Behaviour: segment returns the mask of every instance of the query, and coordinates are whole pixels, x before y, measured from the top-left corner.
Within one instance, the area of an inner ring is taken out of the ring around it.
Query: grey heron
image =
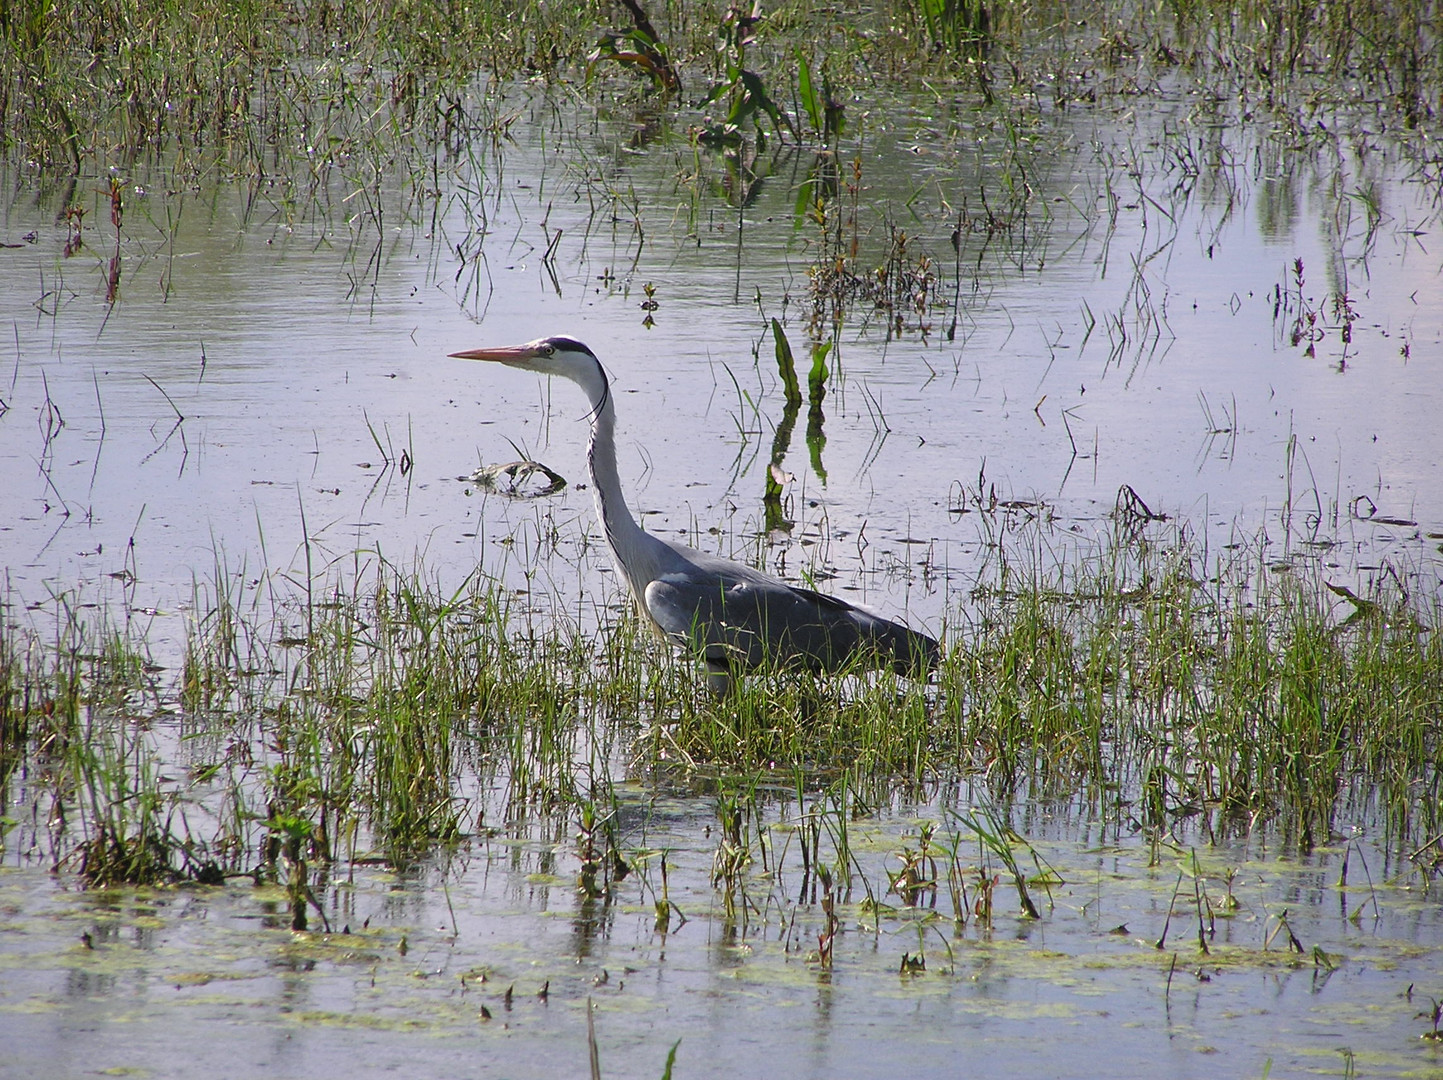
[[[670,641],[702,656],[710,689],[724,694],[734,674],[768,665],[828,672],[855,665],[889,666],[901,674],[924,676],[940,659],[940,646],[932,637],[843,600],[786,582],[757,569],[648,534],[633,518],[621,491],[614,443],[615,409],[607,377],[595,354],[583,343],[565,336],[551,336],[518,346],[476,349],[449,354],[454,358],[496,362],[521,370],[567,378],[581,386],[591,405],[587,460],[596,512],[617,570],[622,575],[643,619]]]

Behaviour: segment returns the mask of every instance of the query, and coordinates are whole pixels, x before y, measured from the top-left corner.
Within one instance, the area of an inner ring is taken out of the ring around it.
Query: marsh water
[[[86,225],[85,246],[66,259],[65,192],[9,177],[3,297],[12,353],[0,440],[6,474],[3,536],[11,586],[25,602],[128,575],[131,606],[174,612],[216,557],[287,566],[307,536],[333,557],[373,545],[399,557],[423,550],[436,568],[534,569],[495,545],[559,525],[564,538],[586,529],[583,404],[572,389],[446,359],[448,351],[567,332],[589,343],[611,370],[618,395],[620,458],[634,507],[652,530],[694,536],[716,530],[723,550],[740,551],[761,528],[760,498],[783,404],[768,319],[782,319],[805,368],[807,328],[818,305],[807,268],[826,250],[794,205],[810,156],[784,147],[756,160],[747,202],[731,205],[724,166],[645,118],[578,116],[523,96],[501,147],[454,165],[454,186],[422,202],[395,192],[373,211],[341,175],[308,206],[258,183],[169,190],[166,175],[129,177],[117,297],[106,302],[114,238]],[[861,266],[886,266],[896,234],[912,237],[900,261],[943,307],[901,312],[901,334],[865,302],[853,302],[831,357],[819,475],[799,433],[784,460],[794,544],[774,543],[771,559],[842,575],[841,585],[937,628],[981,547],[968,510],[993,495],[1073,526],[1099,522],[1128,485],[1148,506],[1226,544],[1260,536],[1285,560],[1303,543],[1337,546],[1340,577],[1386,551],[1437,564],[1440,383],[1431,359],[1443,338],[1436,260],[1429,252],[1438,185],[1389,167],[1389,144],[1365,131],[1335,138],[1330,152],[1282,154],[1247,129],[1169,127],[1168,115],[1058,117],[1040,134],[1030,212],[996,210],[990,226],[974,217],[1001,167],[967,145],[991,146],[961,100],[896,103],[855,136]],[[541,506],[485,497],[454,478],[526,455],[546,460],[574,486]],[[545,563],[552,591],[572,599],[591,573],[569,557]],[[909,590],[866,573],[893,560],[935,571]]]
[[[1182,86],[1142,104],[1040,114],[1033,130],[1000,134],[961,96],[856,102],[841,152],[860,279],[890,265],[900,304],[851,297],[840,321],[814,271],[836,252],[796,199],[816,154],[782,143],[730,163],[646,111],[597,112],[557,89],[486,87],[498,135],[445,161],[430,189],[325,171],[307,195],[261,181],[124,169],[124,225],[111,229],[104,175],[65,188],[12,172],[0,222],[0,528],[10,621],[44,622],[64,607],[145,629],[157,670],[178,669],[198,581],[223,580],[247,591],[380,553],[457,582],[479,563],[537,611],[591,625],[620,618],[621,599],[598,548],[585,481],[583,403],[572,388],[445,358],[453,350],[568,333],[588,343],[613,374],[623,480],[647,528],[813,580],[938,633],[967,618],[968,591],[1002,531],[1028,526],[1058,559],[1105,529],[1124,492],[1219,548],[1250,545],[1280,574],[1306,563],[1348,588],[1386,571],[1431,594],[1443,575],[1443,291],[1438,247],[1439,177],[1364,122],[1298,140],[1209,118]],[[589,1000],[602,1073],[660,1076],[676,1042],[675,1075],[868,1076],[886,1072],[1108,1075],[1443,1075],[1427,1012],[1443,991],[1438,898],[1365,804],[1311,852],[1245,828],[1152,837],[1089,804],[1020,804],[1010,824],[1027,840],[1040,916],[955,927],[945,887],[901,897],[888,884],[924,825],[976,847],[955,816],[972,792],[924,790],[835,809],[856,869],[832,899],[841,921],[825,965],[823,900],[792,843],[808,804],[774,792],[755,825],[774,862],[749,869],[739,900],[714,889],[715,802],[638,776],[622,781],[625,845],[645,864],[605,907],[577,893],[575,843],[563,822],[489,817],[455,848],[402,871],[367,862],[336,870],[321,892],[330,932],[293,933],[281,893],[244,881],[213,887],[88,892],[37,856],[45,823],[8,820],[0,882],[0,1055],[6,1076],[152,1075],[296,1075],[354,1071],[527,1077],[586,1073]],[[810,330],[834,342],[819,441],[795,433],[780,460],[786,528],[766,521],[762,499],[784,409],[770,322],[776,318],[804,367]],[[571,482],[554,495],[519,499],[467,479],[481,464],[541,460]],[[659,926],[655,901],[663,850],[678,916]],[[1029,146],[1025,177],[999,147]],[[90,206],[78,238],[63,209]]]
[[[1042,918],[1000,917],[990,931],[954,933],[948,900],[907,908],[883,892],[900,843],[916,844],[918,819],[945,820],[936,807],[900,805],[852,826],[858,884],[838,909],[843,921],[830,971],[817,962],[817,939],[826,924],[796,864],[795,821],[770,824],[782,871],[753,880],[730,913],[709,883],[715,843],[705,832],[714,808],[633,792],[629,834],[669,853],[673,901],[685,918],[660,932],[649,895],[613,906],[578,900],[564,838],[539,834],[468,843],[448,865],[402,876],[361,868],[335,883],[331,934],[292,934],[282,893],[242,887],[84,893],[10,866],[1,885],[6,935],[0,1013],[9,1076],[192,1075],[299,1076],[357,1068],[367,1075],[586,1076],[588,1001],[603,1075],[660,1075],[677,1040],[674,1075],[874,1076],[884,1069],[927,1075],[985,1072],[1064,1076],[1367,1075],[1436,1075],[1438,1046],[1419,1038],[1437,979],[1440,914],[1435,896],[1387,882],[1398,868],[1375,850],[1348,843],[1299,860],[1247,841],[1195,852],[1108,834],[1079,820],[1027,820],[1030,838],[1058,882],[1036,894]],[[1224,914],[1208,920],[1209,953],[1199,956],[1194,881],[1202,874]],[[925,958],[925,970],[900,971],[902,956]],[[863,879],[882,904],[867,906]]]

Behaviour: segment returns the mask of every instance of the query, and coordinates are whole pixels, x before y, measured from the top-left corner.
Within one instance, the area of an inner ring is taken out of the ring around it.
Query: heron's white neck
[[[613,400],[605,374],[598,363],[592,371],[573,376],[585,392],[592,406],[591,431],[587,458],[595,508],[618,571],[623,575],[634,595],[639,598],[658,572],[654,550],[659,544],[639,526],[628,508],[621,490],[615,448],[615,412]]]

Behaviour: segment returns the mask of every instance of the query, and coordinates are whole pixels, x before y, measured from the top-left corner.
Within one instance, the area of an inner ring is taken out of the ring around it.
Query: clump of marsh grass
[[[461,90],[482,68],[495,72],[554,67],[581,48],[574,28],[584,5],[528,5],[504,12],[489,5],[445,9],[387,2],[361,9],[296,4],[283,0],[249,4],[99,3],[86,1],[59,7],[25,4],[0,22],[0,72],[6,88],[0,107],[7,144],[35,162],[65,164],[78,173],[86,160],[120,146],[123,161],[160,150],[195,169],[217,159],[248,176],[361,157],[369,145],[394,146],[419,128],[439,136],[455,118]]]
[[[103,615],[93,616],[69,593],[52,598],[53,621],[48,638],[22,633],[8,601],[0,609],[0,792],[11,812],[0,827],[0,846],[41,853],[55,866],[73,866],[89,885],[123,882],[154,884],[184,880],[217,881],[221,871],[205,851],[191,842],[177,793],[163,778],[160,752],[148,728],[161,708],[154,666],[140,641],[108,624]]]
[[[802,767],[822,778],[847,766],[870,775],[905,775],[955,759],[954,750],[932,727],[933,700],[922,683],[910,683],[892,674],[869,672],[859,667],[827,676],[796,672],[749,678],[725,698],[717,699],[690,685],[696,676],[685,667],[675,673],[689,684],[679,687],[670,716],[660,719],[645,736],[654,753],[696,765],[714,766],[720,763],[742,770]]]
[[[73,855],[79,875],[88,885],[101,887],[118,884],[167,884],[185,880],[218,885],[225,874],[208,849],[188,828],[182,794],[164,779],[162,761],[146,730],[131,717],[95,710],[88,714],[65,764],[67,779],[73,790],[81,840]],[[67,805],[64,791],[55,799],[58,808]]]
[[[1443,700],[1443,654],[1436,598],[1419,600],[1386,574],[1342,613],[1321,572],[1302,564],[1278,573],[1260,555],[1230,552],[1215,560],[1179,533],[1160,540],[1114,535],[1093,558],[1051,569],[1007,560],[976,590],[970,625],[954,636],[953,662],[944,670],[945,717],[995,780],[1024,783],[1033,796],[1121,788],[1136,800],[1131,811],[1144,823],[1160,826],[1195,815],[1225,832],[1229,822],[1277,819],[1302,845],[1326,838],[1339,803],[1368,790],[1386,807],[1392,826],[1407,835],[1410,820],[1426,830],[1434,813],[1420,793],[1437,782],[1438,706]]]

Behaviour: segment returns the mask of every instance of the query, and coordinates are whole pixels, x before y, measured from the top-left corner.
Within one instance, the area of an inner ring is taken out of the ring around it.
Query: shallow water
[[[514,96],[521,118],[481,175],[456,162],[435,205],[388,194],[380,225],[341,175],[314,206],[232,183],[169,192],[165,174],[129,176],[118,297],[106,298],[114,236],[92,227],[69,258],[62,194],[6,177],[0,303],[14,359],[0,368],[0,536],[14,621],[40,625],[65,604],[95,605],[144,630],[161,665],[177,664],[196,581],[233,580],[250,596],[274,573],[318,577],[377,551],[456,581],[478,562],[534,602],[587,622],[619,604],[598,549],[584,477],[582,402],[572,389],[445,359],[450,350],[571,332],[610,367],[619,397],[623,478],[646,525],[734,555],[756,551],[765,470],[783,411],[768,319],[782,318],[805,375],[807,284],[818,236],[793,210],[811,154],[782,151],[752,164],[762,179],[742,208],[727,199],[721,162],[646,119]],[[670,852],[672,898],[689,920],[664,935],[655,929],[656,854],[609,906],[577,899],[575,843],[566,823],[522,823],[404,876],[362,866],[323,893],[334,934],[292,935],[282,894],[237,881],[220,890],[84,893],[37,864],[12,834],[0,870],[0,1034],[9,1076],[76,1075],[109,1068],[188,1076],[221,1053],[237,1075],[335,1072],[339,1064],[528,1077],[585,1072],[587,996],[592,997],[603,1073],[659,1075],[676,1039],[678,1076],[775,1071],[817,1077],[956,1070],[1084,1075],[1106,1060],[1117,1075],[1302,1074],[1443,1075],[1423,1012],[1438,986],[1439,909],[1403,856],[1363,832],[1345,889],[1337,844],[1300,857],[1260,837],[1198,846],[1210,900],[1220,900],[1229,866],[1240,905],[1198,954],[1189,848],[1152,850],[1135,829],[1018,810],[1014,823],[1063,877],[1037,921],[1019,919],[1004,879],[992,932],[916,912],[872,916],[862,881],[887,905],[886,877],[917,818],[948,822],[942,803],[925,801],[853,823],[857,871],[830,972],[813,956],[824,916],[790,849],[775,877],[747,869],[745,915],[730,920],[711,881],[715,805],[632,790],[627,850]],[[950,239],[961,208],[1005,187],[996,136],[968,106],[929,97],[876,110],[843,150],[862,165],[857,215],[863,270],[883,261],[889,225],[909,231],[951,306],[908,315],[898,336],[873,312],[854,307],[832,354],[821,477],[797,428],[784,461],[793,533],[766,537],[769,562],[934,629],[966,615],[967,591],[998,533],[1031,516],[1050,518],[1056,558],[1105,529],[1122,485],[1220,548],[1250,543],[1278,569],[1315,559],[1330,581],[1358,586],[1387,563],[1425,595],[1440,588],[1443,317],[1435,177],[1409,170],[1383,137],[1360,134],[1281,156],[1266,132],[1202,125],[1181,96],[1152,110],[1095,108],[1039,118],[1027,227]],[[523,450],[573,481],[560,496],[519,502],[456,479]],[[1301,312],[1319,312],[1313,356],[1289,332]],[[922,949],[926,974],[899,975],[901,956]],[[1337,295],[1357,314],[1345,343]],[[78,188],[104,222],[93,177]],[[1304,954],[1276,933],[1283,910]],[[768,808],[777,851],[791,835]],[[1213,167],[1182,168],[1179,146]],[[1154,948],[1173,905],[1169,948]]]
[[[703,831],[715,819],[711,800],[661,801],[623,790],[625,846],[668,851],[670,898],[685,917],[657,930],[658,854],[618,887],[612,902],[578,899],[572,844],[539,828],[519,839],[470,842],[448,867],[400,875],[361,868],[325,893],[333,932],[291,933],[283,893],[240,882],[218,889],[76,892],[42,875],[7,868],[0,877],[6,948],[0,955],[0,1023],[11,1077],[76,1076],[114,1069],[183,1077],[225,1060],[227,1076],[302,1075],[361,1064],[368,1073],[414,1070],[522,1077],[586,1074],[586,1001],[591,1001],[603,1075],[658,1075],[677,1039],[676,1075],[775,1075],[868,1077],[885,1068],[932,1076],[963,1069],[1053,1075],[1173,1076],[1346,1074],[1381,1076],[1439,1075],[1443,1057],[1425,1013],[1438,992],[1440,913],[1436,900],[1374,846],[1350,842],[1293,858],[1253,839],[1202,847],[1157,845],[1074,818],[1030,817],[1028,839],[1055,883],[1030,886],[1042,918],[1024,919],[1004,870],[991,927],[955,925],[946,886],[907,909],[887,881],[927,820],[950,845],[961,835],[962,866],[990,865],[971,833],[935,806],[904,805],[850,823],[853,887],[838,897],[839,924],[830,969],[821,963],[816,940],[825,927],[816,882],[802,876],[795,806],[767,814],[767,872],[753,861],[733,892],[733,914],[709,879],[717,838]],[[900,974],[903,956],[924,956],[925,972]]]
[[[296,211],[277,192],[227,185],[168,193],[164,174],[130,181],[117,301],[105,297],[112,236],[88,226],[81,251],[67,259],[59,193],[7,184],[0,305],[13,353],[0,422],[0,532],[11,589],[28,604],[54,591],[115,591],[137,609],[175,613],[222,553],[228,573],[299,567],[303,519],[316,565],[371,546],[402,560],[419,551],[444,575],[481,563],[501,576],[538,568],[530,538],[556,527],[568,548],[592,528],[588,495],[573,489],[538,506],[479,496],[453,478],[523,451],[584,482],[582,402],[572,389],[445,359],[454,349],[568,332],[588,341],[612,370],[619,399],[622,476],[649,529],[693,536],[716,529],[722,551],[744,551],[760,527],[763,479],[783,405],[766,319],[782,316],[805,374],[807,281],[817,230],[794,217],[795,191],[810,155],[786,149],[753,164],[765,176],[741,210],[708,186],[722,169],[664,131],[639,145],[630,119],[566,114],[527,99],[510,145],[477,176],[462,162],[436,204],[393,202],[378,228],[339,176],[324,202]],[[1443,345],[1443,299],[1430,243],[1440,197],[1436,178],[1409,174],[1384,140],[1362,134],[1266,167],[1271,143],[1246,129],[1162,132],[1176,118],[1099,111],[1041,118],[1027,231],[948,242],[961,206],[1000,184],[981,123],[967,108],[934,102],[879,115],[842,155],[860,163],[859,268],[882,265],[889,226],[912,231],[951,307],[910,315],[898,339],[862,304],[841,328],[825,410],[824,485],[797,430],[785,460],[790,515],[817,545],[775,544],[772,561],[842,575],[835,586],[935,626],[985,549],[969,496],[1040,503],[1062,524],[1093,531],[1129,485],[1153,512],[1179,517],[1217,544],[1262,535],[1281,561],[1304,539],[1328,544],[1333,576],[1350,581],[1386,557],[1436,586],[1443,518],[1437,365]],[[598,580],[570,553],[541,567],[553,592],[574,599]],[[1289,338],[1303,310],[1319,312],[1313,357]],[[1189,176],[1169,163],[1180,144],[1217,167]],[[1355,319],[1345,345],[1332,298],[1347,293]],[[1365,188],[1380,209],[1370,232],[1357,205]]]

